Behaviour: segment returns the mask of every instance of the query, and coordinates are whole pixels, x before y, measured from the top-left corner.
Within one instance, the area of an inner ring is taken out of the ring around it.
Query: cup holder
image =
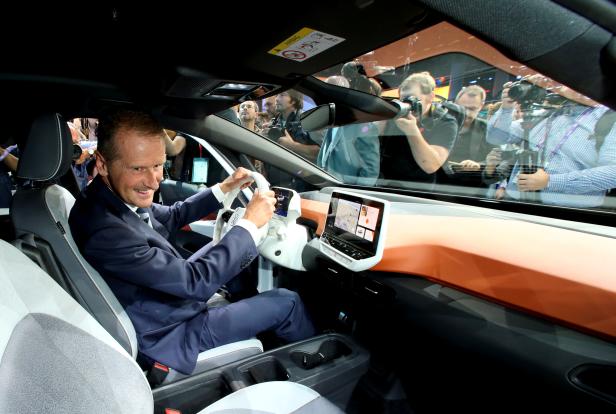
[[[263,360],[259,360],[257,363],[243,366],[240,369],[245,379],[251,384],[273,381],[287,381],[289,378],[289,374],[279,361],[275,357],[270,357]]]
[[[301,350],[292,351],[290,355],[292,361],[299,367],[306,370],[312,369],[316,367],[344,356],[350,355],[353,351],[344,343],[337,339],[330,339],[325,341],[324,341],[316,352],[309,352]]]

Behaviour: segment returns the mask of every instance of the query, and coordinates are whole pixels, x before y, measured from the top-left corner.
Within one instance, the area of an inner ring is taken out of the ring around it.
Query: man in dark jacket
[[[444,164],[455,141],[458,127],[455,118],[433,102],[435,94],[435,81],[428,72],[414,73],[406,78],[399,87],[400,99],[417,99],[421,104],[421,113],[410,113],[406,116],[386,123],[380,123],[382,147],[381,173],[384,179],[414,182],[435,183],[436,173]]]
[[[214,247],[202,249],[189,259],[185,260],[167,240],[172,232],[220,208],[224,194],[245,183],[248,172],[241,168],[223,182],[170,207],[153,203],[153,196],[162,179],[165,150],[162,127],[147,114],[131,111],[123,111],[100,119],[98,132],[97,167],[99,174],[77,200],[69,218],[72,235],[85,258],[101,274],[126,310],[136,330],[140,354],[187,374],[194,370],[198,354],[210,348],[253,337],[260,332],[272,330],[283,340],[294,341],[314,335],[314,329],[297,294],[283,289],[275,289],[222,307],[208,309],[206,302],[222,285],[230,281],[258,255],[256,246],[257,230],[271,218],[276,200],[272,191],[254,194],[243,218]]]

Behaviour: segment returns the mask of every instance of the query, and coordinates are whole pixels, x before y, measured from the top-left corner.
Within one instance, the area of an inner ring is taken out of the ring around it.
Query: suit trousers
[[[227,289],[231,296],[231,300],[240,297],[249,297],[221,307],[209,308],[206,312],[202,334],[200,352],[233,342],[254,338],[257,334],[271,330],[279,338],[286,342],[293,342],[305,339],[315,335],[316,331],[300,297],[296,292],[285,289],[275,289],[258,294],[256,288],[257,276],[251,272],[250,268],[246,268],[238,275],[226,284]],[[211,243],[201,248],[187,260],[192,260],[205,254],[211,247]]]

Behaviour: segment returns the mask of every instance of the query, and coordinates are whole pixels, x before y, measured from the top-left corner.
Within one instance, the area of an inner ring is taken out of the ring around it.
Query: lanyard
[[[331,129],[331,139],[326,142],[326,147],[325,147],[323,155],[322,160],[324,167],[333,150],[336,143],[335,141],[339,132],[339,127],[335,127]]]
[[[580,125],[585,118],[593,111],[593,108],[587,108],[583,113],[578,116],[574,122],[566,132],[562,138],[554,148],[548,155],[548,157],[545,157],[545,151],[547,146],[547,142],[552,126],[553,119],[551,116],[546,122],[545,133],[540,142],[536,146],[537,150],[541,150],[543,159],[544,169],[548,170],[547,169],[551,160],[556,153],[561,149],[564,144],[570,137]]]
[[[199,148],[199,157],[202,158],[202,145],[200,144],[198,144]]]

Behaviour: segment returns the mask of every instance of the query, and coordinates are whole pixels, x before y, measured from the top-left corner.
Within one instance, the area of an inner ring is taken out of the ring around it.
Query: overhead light
[[[233,96],[226,95],[222,95],[207,93],[209,94],[203,95],[209,98],[219,99],[223,100],[227,100],[231,101],[235,99],[234,98]]]
[[[222,85],[217,87],[217,89],[231,90],[242,91],[248,91],[254,89],[257,85],[252,84],[232,83],[226,83]]]
[[[221,83],[213,89],[208,92],[204,95],[209,97],[214,96],[223,96],[233,98],[238,98],[244,96],[259,85],[254,84],[234,83]]]
[[[250,83],[228,82],[222,82],[207,92],[203,93],[201,96],[205,98],[213,98],[229,100],[234,100],[240,102],[246,100],[253,100],[261,97],[280,87],[279,85]]]

